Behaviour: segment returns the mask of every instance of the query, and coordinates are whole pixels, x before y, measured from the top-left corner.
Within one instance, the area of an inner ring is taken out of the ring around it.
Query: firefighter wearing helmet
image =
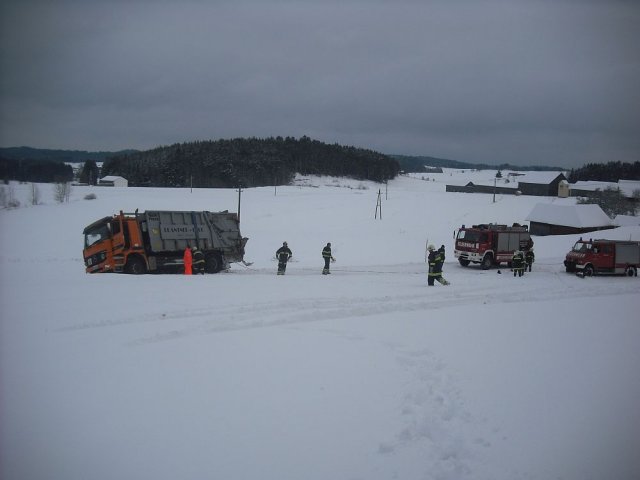
[[[428,269],[429,267],[428,274],[428,286],[433,286],[435,278],[439,275],[436,271],[437,261],[437,252],[433,244],[428,245]]]
[[[525,263],[524,253],[520,250],[516,250],[513,255],[512,260],[512,268],[514,276],[522,277],[524,275]]]
[[[325,247],[323,248],[322,252],[322,256],[324,260],[324,267],[322,273],[324,275],[330,274],[330,261],[334,261],[335,263],[335,259],[332,255],[331,247],[331,243],[327,243]]]
[[[286,270],[286,266],[288,261],[292,256],[292,251],[290,250],[286,241],[284,241],[282,246],[276,251],[276,257],[278,261],[278,268],[277,275],[284,275]]]
[[[428,286],[434,286],[434,281],[437,281],[443,285],[449,285],[449,282],[442,277],[442,269],[445,257],[445,250],[443,244],[437,251],[433,245],[428,245],[428,264],[429,268],[428,273]]]
[[[200,274],[204,275],[205,271],[205,260],[203,252],[196,246],[192,246],[192,268],[193,274]]]

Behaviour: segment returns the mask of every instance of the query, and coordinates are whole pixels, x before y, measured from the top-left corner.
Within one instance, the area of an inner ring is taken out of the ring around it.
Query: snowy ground
[[[462,224],[522,222],[537,202],[573,203],[572,199],[499,196],[445,193],[444,184],[491,179],[495,172],[447,172],[401,177],[384,186],[341,179],[308,178],[297,186],[243,190],[241,205],[242,234],[249,237],[246,258],[253,266],[234,265],[228,273],[187,277],[180,275],[85,275],[81,256],[83,227],[102,216],[138,209],[237,210],[238,195],[235,190],[73,188],[69,204],[55,204],[49,185],[39,185],[43,205],[29,206],[30,185],[12,186],[23,207],[0,211],[0,260],[2,315],[0,335],[0,476],[3,480],[220,479],[388,480],[395,479],[460,480],[639,479],[640,475],[640,374],[640,279],[621,277],[580,278],[565,273],[561,262],[577,236],[535,238],[535,271],[522,278],[459,266],[453,257],[453,231]],[[446,246],[448,258],[443,272],[452,285],[426,288],[425,246],[426,242]],[[275,276],[274,252],[286,239],[295,254],[284,277]],[[337,260],[330,276],[321,276],[321,248],[331,240]],[[623,227],[597,236],[640,240],[640,227]],[[374,219],[379,188],[383,219]],[[98,199],[83,199],[93,191]]]

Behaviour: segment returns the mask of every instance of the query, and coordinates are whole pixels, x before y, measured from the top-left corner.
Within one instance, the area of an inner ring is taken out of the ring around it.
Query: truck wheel
[[[222,261],[220,256],[216,254],[211,254],[206,257],[205,262],[205,271],[208,273],[218,273],[222,268]]]
[[[482,270],[486,270],[490,269],[493,264],[493,256],[490,254],[486,254],[481,263],[481,268]]]
[[[592,265],[587,265],[584,269],[584,276],[586,276],[590,277],[594,275],[594,269]]]
[[[459,262],[461,266],[467,267],[470,263],[470,260],[462,258],[459,258]]]
[[[625,274],[629,277],[637,276],[637,271],[635,267],[633,266],[628,266],[625,271]]]
[[[145,274],[147,271],[146,265],[143,259],[137,256],[133,256],[128,259],[125,268],[125,272],[129,274],[139,275],[141,274]]]

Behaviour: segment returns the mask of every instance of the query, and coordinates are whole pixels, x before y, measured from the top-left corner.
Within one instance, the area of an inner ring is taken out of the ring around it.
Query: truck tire
[[[222,270],[223,265],[221,256],[217,254],[208,254],[205,260],[205,273],[217,273]]]
[[[637,276],[637,269],[633,266],[628,266],[625,271],[626,276],[631,277]]]
[[[590,264],[589,264],[585,266],[583,272],[584,272],[584,276],[591,277],[593,276],[595,272],[594,267]]]
[[[482,270],[486,270],[490,269],[493,264],[493,256],[490,254],[486,254],[488,255],[485,255],[481,263],[481,268]]]
[[[470,260],[462,258],[459,258],[459,262],[461,266],[466,267],[470,264]]]
[[[144,261],[141,257],[135,255],[128,258],[125,268],[125,272],[129,274],[138,275],[147,273],[147,269],[146,265]]]

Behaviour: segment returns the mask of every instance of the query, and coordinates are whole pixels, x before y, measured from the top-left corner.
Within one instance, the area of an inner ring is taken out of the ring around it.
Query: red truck
[[[497,224],[478,224],[469,228],[464,225],[459,229],[456,237],[454,254],[462,266],[467,266],[471,263],[479,263],[482,269],[486,270],[501,263],[510,264],[515,251],[520,250],[524,252],[532,248],[533,243],[527,227],[516,224],[510,227]]]
[[[640,265],[640,242],[634,241],[623,241],[600,239],[594,239],[584,240],[580,238],[575,244],[571,251],[567,253],[564,263],[567,272],[575,272],[581,276],[592,276],[596,274],[623,274],[630,277],[637,276]]]

